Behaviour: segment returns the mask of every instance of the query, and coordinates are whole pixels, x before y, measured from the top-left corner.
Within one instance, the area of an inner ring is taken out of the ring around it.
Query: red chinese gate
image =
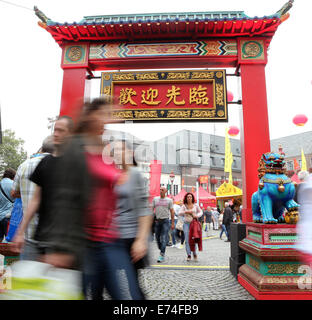
[[[264,152],[268,152],[270,148],[265,73],[268,47],[279,25],[290,16],[287,12],[291,6],[291,0],[278,13],[265,17],[249,17],[240,11],[228,12],[177,13],[109,16],[88,16],[78,23],[56,23],[37,10],[37,14],[41,20],[38,24],[49,32],[62,49],[62,61],[61,66],[64,71],[60,114],[75,117],[79,101],[85,97],[87,90],[86,85],[93,77],[93,71],[103,70],[181,68],[236,68],[236,74],[241,76],[243,113],[243,121],[241,133],[242,167],[244,203],[243,222],[252,222],[251,199],[252,194],[258,187],[257,171],[259,158]]]

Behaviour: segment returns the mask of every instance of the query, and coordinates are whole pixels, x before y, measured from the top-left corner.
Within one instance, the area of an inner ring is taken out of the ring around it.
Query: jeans
[[[182,246],[185,240],[184,231],[178,230],[176,228],[176,235],[179,239],[180,238],[181,244]]]
[[[222,224],[221,227],[222,229],[220,233],[220,238],[222,238],[223,233],[223,231],[226,235],[228,239],[228,234],[226,228],[224,224]]]
[[[90,241],[87,246],[84,258],[83,271],[83,292],[86,298],[90,286],[91,296],[91,300],[103,300],[103,292],[105,287],[113,300],[122,300],[129,299],[123,293],[120,279],[117,274],[118,265],[119,261],[124,261],[119,256],[122,251],[118,242],[108,243]]]
[[[185,239],[185,244],[186,252],[188,256],[191,256],[191,251],[189,243],[189,235],[190,223],[185,223],[184,221],[183,228]],[[196,244],[195,247],[195,252],[194,250],[193,255],[197,255],[196,252]]]
[[[167,240],[168,240],[169,224],[169,219],[163,219],[161,220],[156,220],[155,227],[155,234],[158,247],[160,251],[160,253],[163,257],[165,255]]]
[[[213,225],[214,223],[214,229],[217,230],[219,229],[219,222],[217,218],[215,219]]]
[[[132,263],[131,250],[132,245],[135,239],[120,239],[117,241],[118,247],[118,263],[117,267],[123,270],[125,270],[128,282],[129,288],[130,293],[133,300],[145,300],[144,294],[139,284],[138,273],[138,269],[144,267],[143,259],[138,261],[134,264]]]
[[[226,227],[227,235],[229,242],[231,240],[230,229],[230,224],[226,224],[225,227]]]
[[[176,230],[175,228],[177,223],[177,219],[175,219],[174,222],[174,229],[172,229],[170,228],[171,224],[171,220],[169,220],[169,235],[171,235],[172,244],[175,245],[176,245]]]

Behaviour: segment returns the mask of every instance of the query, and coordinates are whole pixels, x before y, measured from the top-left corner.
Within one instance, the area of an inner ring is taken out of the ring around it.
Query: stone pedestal
[[[296,238],[296,225],[282,224],[261,224],[248,222],[246,225],[246,238],[239,242],[240,248],[244,250],[246,254],[245,264],[239,268],[238,281],[245,289],[257,299],[262,300],[312,300],[312,286],[307,283],[311,280],[300,267],[302,264],[300,261],[300,253],[294,249]]]

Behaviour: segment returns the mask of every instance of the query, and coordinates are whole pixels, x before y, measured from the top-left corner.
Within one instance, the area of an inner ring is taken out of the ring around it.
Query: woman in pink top
[[[113,300],[119,300],[127,298],[123,293],[121,280],[116,267],[119,262],[117,241],[119,237],[119,233],[116,212],[116,195],[114,189],[121,176],[120,170],[117,170],[111,158],[104,155],[105,147],[103,140],[104,126],[110,120],[111,108],[111,103],[108,99],[98,98],[83,106],[82,112],[77,122],[76,135],[72,138],[63,155],[55,171],[58,187],[55,193],[55,201],[52,209],[59,227],[55,229],[50,249],[52,253],[47,255],[46,262],[57,266],[61,257],[61,253],[71,255],[76,262],[77,267],[82,271],[82,277],[83,291],[86,299],[90,297],[94,300],[103,300],[103,292],[105,287]]]
[[[184,197],[183,204],[179,212],[179,216],[183,216],[184,220],[183,229],[185,237],[185,245],[187,256],[187,261],[191,260],[191,251],[189,243],[189,235],[190,225],[193,219],[195,218],[199,218],[201,217],[203,213],[199,206],[195,203],[195,199],[193,194],[191,193],[187,193]],[[195,246],[195,251],[193,251],[193,256],[195,261],[197,261],[196,247]]]

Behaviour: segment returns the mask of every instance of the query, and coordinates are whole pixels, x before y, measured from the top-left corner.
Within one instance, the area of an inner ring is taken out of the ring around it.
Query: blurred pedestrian
[[[217,205],[217,210],[219,213],[220,215],[221,211],[221,210],[218,204]]]
[[[175,203],[173,204],[174,214],[174,229],[170,228],[169,231],[169,235],[171,239],[171,247],[178,247],[176,236],[177,235],[177,231],[176,227],[178,220],[178,215],[180,208],[181,207],[177,204]],[[169,223],[171,226],[171,214],[169,217]],[[170,239],[169,240],[170,242]]]
[[[300,204],[299,211],[299,220],[297,224],[297,236],[296,248],[300,253],[302,263],[310,267],[310,270],[306,272],[311,276],[312,272],[312,217],[311,213],[312,205],[312,176],[311,174],[299,185],[301,185],[300,189],[298,193],[298,203]]]
[[[213,225],[211,224],[213,223],[212,216],[212,209],[209,205],[206,210],[205,210],[203,214],[204,216],[204,224],[207,224],[209,230],[211,229]]]
[[[213,224],[213,228],[214,230],[218,230],[219,228],[219,214],[216,208],[213,208],[212,210]]]
[[[230,242],[231,240],[230,230],[230,226],[233,221],[233,212],[228,202],[226,202],[225,205],[224,214],[222,224],[223,225],[225,226],[227,233],[227,240],[224,242]]]
[[[242,223],[242,215],[243,207],[244,206],[240,205],[239,210],[239,215],[240,223]]]
[[[176,237],[180,240],[180,244],[176,244],[176,248],[181,249],[183,248],[183,246],[185,239],[183,228],[184,221],[182,216],[179,216],[180,209],[182,205],[182,200],[181,200],[176,204],[174,206],[175,214],[177,217],[176,230],[175,228],[176,233]]]
[[[11,193],[13,186],[13,182],[16,172],[15,170],[11,168],[7,168],[4,172],[3,177],[0,183],[0,242],[2,242],[4,238],[7,234],[8,226],[10,218],[14,203],[14,199],[11,195]]]
[[[191,231],[190,228],[191,224],[193,221],[193,219],[196,219],[199,224],[198,219],[199,218],[203,215],[203,213],[199,206],[195,203],[195,199],[193,194],[191,193],[187,193],[184,197],[183,204],[180,210],[179,215],[184,217],[184,222],[183,229],[185,237],[185,244],[187,256],[187,261],[191,261],[191,255],[193,252],[193,257],[196,262],[197,260],[196,245],[192,245],[192,249],[190,245],[190,240],[191,236],[189,236]],[[201,235],[201,228],[200,226],[200,237]]]
[[[299,199],[298,201],[298,195],[300,191],[299,191],[302,186],[302,182],[303,183],[308,180],[309,176],[309,175],[308,171],[301,171],[298,173],[298,177],[300,181],[300,183],[296,185],[294,200],[295,201],[298,203]]]
[[[54,149],[53,136],[49,136],[45,138],[39,151],[29,159],[25,160],[18,168],[15,177],[13,185],[12,195],[17,198],[17,197],[21,197],[22,203],[22,208],[24,213],[26,213],[27,208],[34,194],[36,184],[29,179],[32,174],[37,166],[44,157],[48,155],[53,153]],[[20,257],[23,260],[37,260],[37,247],[38,243],[34,238],[34,236],[38,222],[38,212],[33,217],[29,222],[25,230],[25,246],[22,251]]]
[[[173,229],[175,228],[174,223],[174,217],[173,202],[170,198],[166,196],[167,189],[164,187],[160,187],[160,196],[154,198],[152,203],[152,207],[153,213],[155,210],[155,234],[158,247],[160,254],[157,262],[163,262],[165,258],[166,246],[167,245],[169,228]],[[171,214],[171,227],[169,224],[169,217]]]
[[[219,219],[219,224],[221,227],[221,231],[219,236],[222,241],[222,237],[223,233],[225,233],[227,238],[228,238],[228,236],[227,231],[225,225],[221,222],[223,222],[224,210],[225,209],[223,209],[220,214]]]
[[[118,240],[120,236],[118,227],[117,198],[114,188],[118,182],[120,186],[125,182],[124,175],[116,168],[110,153],[111,149],[109,143],[103,140],[105,124],[111,122],[111,101],[106,98],[97,98],[84,105],[75,130],[75,134],[66,150],[59,165],[57,176],[59,187],[56,193],[56,200],[52,210],[58,219],[59,228],[54,233],[54,240],[51,252],[45,256],[45,261],[55,266],[63,265],[63,258],[62,253],[66,252],[72,259],[71,267],[79,268],[83,275],[83,292],[86,299],[103,300],[104,289],[105,287],[113,300],[122,300],[127,298],[122,289],[122,285],[118,270],[119,262],[117,253],[120,247]]]
[[[57,171],[57,166],[60,161],[64,149],[71,136],[73,129],[73,122],[71,118],[63,116],[58,118],[54,125],[53,140],[53,147],[47,142],[48,146],[44,153],[51,152],[53,148],[53,153],[34,157],[26,164],[29,171],[29,177],[25,171],[23,177],[23,182],[28,179],[35,184],[35,187],[28,185],[22,188],[24,203],[25,209],[22,221],[13,240],[17,252],[21,253],[21,259],[34,260],[41,260],[43,255],[47,253],[53,240],[53,229],[60,227],[56,223],[54,212],[50,211],[56,200],[55,195],[58,187],[56,179]],[[17,183],[22,182],[19,177]],[[25,236],[27,240],[25,248]],[[68,257],[64,254],[64,259]],[[37,159],[40,160],[38,164]],[[35,241],[29,241],[30,239]]]
[[[121,166],[122,174],[115,187],[115,191],[117,196],[117,223],[119,230],[119,238],[117,242],[117,247],[115,253],[118,263],[117,267],[126,271],[130,294],[134,300],[144,300],[145,296],[140,286],[138,276],[138,270],[147,266],[148,240],[150,233],[152,221],[152,212],[149,207],[148,200],[148,194],[145,188],[144,180],[141,174],[136,168],[137,164],[133,154],[133,147],[126,141],[118,141],[114,143],[114,158],[120,160]]]

